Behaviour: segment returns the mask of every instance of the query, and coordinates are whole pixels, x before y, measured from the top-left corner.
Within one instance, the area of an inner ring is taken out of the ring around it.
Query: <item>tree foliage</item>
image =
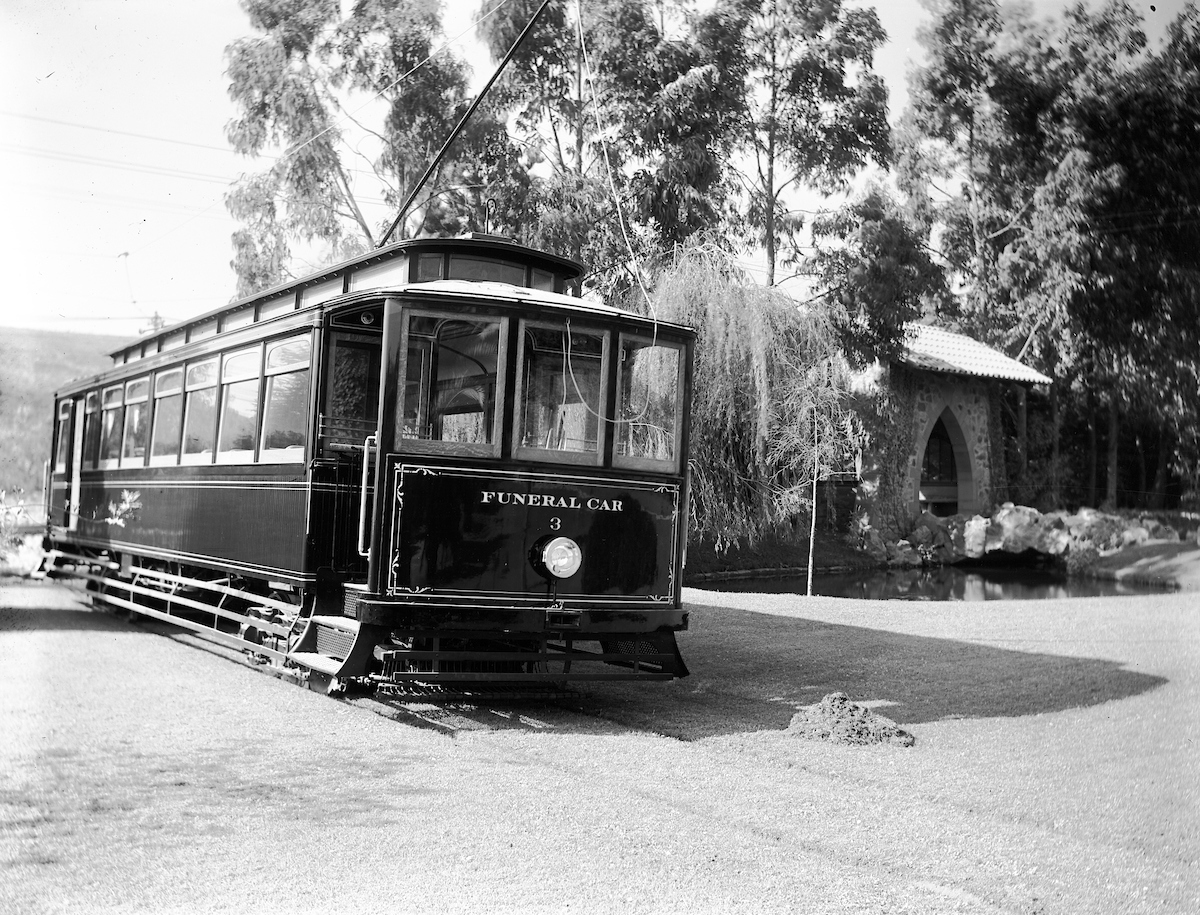
[[[345,11],[336,0],[241,0],[256,35],[235,41],[227,49],[229,93],[239,112],[226,131],[235,151],[253,157],[275,156],[267,170],[245,176],[227,195],[228,210],[245,225],[233,238],[240,294],[247,294],[287,277],[295,243],[319,246],[324,260],[342,259],[376,244],[388,219],[369,219],[367,199],[378,194],[393,213],[449,134],[466,101],[468,72],[462,61],[446,53],[430,56],[440,35],[440,4],[435,0],[359,0]],[[418,201],[415,216],[400,232],[457,232],[479,210],[480,173],[498,129],[495,120],[482,115]],[[350,130],[367,138],[348,145],[345,134]]]
[[[691,421],[691,456],[693,533],[723,549],[739,541],[755,542],[762,533],[811,509],[810,488],[814,472],[821,478],[840,466],[854,441],[855,423],[847,408],[848,373],[829,314],[819,302],[800,309],[784,292],[755,283],[716,247],[696,245],[681,250],[676,260],[657,280],[651,294],[657,318],[694,326],[698,333]]]

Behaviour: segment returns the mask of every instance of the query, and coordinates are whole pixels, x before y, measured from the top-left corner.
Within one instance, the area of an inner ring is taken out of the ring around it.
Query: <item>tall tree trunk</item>
[[[1155,476],[1153,487],[1148,503],[1148,507],[1153,510],[1160,510],[1165,507],[1166,493],[1169,477],[1170,462],[1174,443],[1172,434],[1170,429],[1165,427],[1160,430]]]
[[[1061,507],[1061,490],[1059,473],[1061,445],[1058,385],[1055,383],[1050,386],[1050,398],[1052,434],[1051,441],[1050,492],[1050,507],[1056,510]]]
[[[1114,393],[1109,402],[1108,420],[1106,495],[1103,507],[1110,512],[1118,508],[1118,481],[1119,429],[1120,421],[1118,400]]]
[[[1019,501],[1023,504],[1028,504],[1030,496],[1027,483],[1028,457],[1028,415],[1027,390],[1025,386],[1017,385],[1017,473],[1016,490],[1019,496]]]
[[[1098,438],[1097,429],[1098,419],[1092,402],[1092,398],[1089,393],[1088,416],[1088,506],[1097,507],[1099,503],[1098,496]]]
[[[1135,452],[1138,473],[1137,488],[1132,504],[1136,507],[1143,508],[1147,506],[1147,468],[1145,456],[1145,445],[1143,432],[1139,432],[1135,437]]]

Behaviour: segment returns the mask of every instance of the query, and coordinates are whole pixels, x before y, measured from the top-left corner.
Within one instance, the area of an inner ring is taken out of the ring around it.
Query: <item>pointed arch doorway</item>
[[[918,495],[919,509],[941,517],[977,511],[970,452],[961,426],[948,406],[939,415],[929,432],[922,455]]]

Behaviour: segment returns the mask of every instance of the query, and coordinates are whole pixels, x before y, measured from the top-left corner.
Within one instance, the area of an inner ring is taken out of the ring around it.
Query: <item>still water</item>
[[[1162,588],[1139,584],[1072,578],[1051,571],[1023,568],[1000,568],[970,569],[949,566],[929,569],[874,570],[834,573],[814,573],[813,593],[817,595],[882,600],[973,601],[998,600],[1018,600],[1165,593]],[[699,582],[696,587],[712,590],[769,593],[807,593],[807,576],[746,578]]]

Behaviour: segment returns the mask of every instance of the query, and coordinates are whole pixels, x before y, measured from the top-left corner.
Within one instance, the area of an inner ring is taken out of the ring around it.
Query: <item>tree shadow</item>
[[[1167,679],[1126,669],[1119,662],[1012,650],[954,640],[764,614],[739,609],[692,604],[692,629],[679,637],[681,648],[693,675],[667,684],[604,683],[590,686],[579,710],[688,741],[715,735],[786,729],[798,707],[814,703],[830,692],[843,692],[856,702],[877,702],[879,712],[903,725],[958,718],[1017,717],[1087,707],[1140,694],[1164,684]]]
[[[0,605],[0,635],[10,632],[77,630],[75,631],[106,631],[129,630],[129,624],[106,613],[77,606],[70,607],[60,606],[22,607],[16,608]]]

